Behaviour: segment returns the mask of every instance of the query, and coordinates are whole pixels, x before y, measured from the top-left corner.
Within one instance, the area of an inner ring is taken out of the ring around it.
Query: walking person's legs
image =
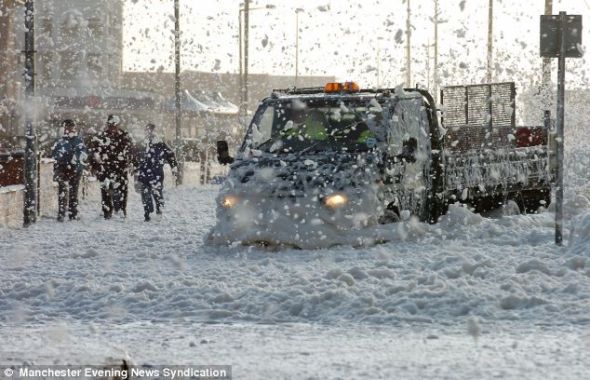
[[[157,214],[161,214],[164,206],[163,189],[163,183],[161,182],[157,182],[152,185],[153,189],[152,192],[156,207],[156,212]]]
[[[62,179],[58,179],[58,213],[57,220],[61,222],[63,221],[65,216],[67,205],[68,182]]]
[[[69,180],[69,219],[72,220],[77,218],[78,211],[77,206],[78,208],[78,193],[81,176],[78,175]]]
[[[113,178],[113,203],[115,212],[122,211],[126,218],[126,211],[128,192],[128,180],[126,174],[122,176],[118,175]]]
[[[121,191],[122,195],[121,200],[121,210],[122,210],[125,217],[127,216],[127,205],[128,199],[129,185],[129,181],[126,173],[125,176],[122,181],[122,186]]]
[[[112,180],[107,178],[102,182],[101,187],[102,208],[104,215],[104,219],[109,219],[112,217],[113,209]]]
[[[154,206],[152,198],[153,194],[153,190],[151,185],[146,183],[145,183],[143,184],[142,185],[142,191],[141,193],[143,206],[144,208],[144,215],[145,221],[150,221],[150,215],[154,210]]]

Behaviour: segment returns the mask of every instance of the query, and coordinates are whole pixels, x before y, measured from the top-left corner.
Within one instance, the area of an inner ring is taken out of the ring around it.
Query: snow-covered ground
[[[0,229],[0,364],[43,363],[100,364],[110,358],[129,357],[136,364],[231,364],[235,379],[294,378],[532,378],[578,379],[590,376],[590,156],[583,145],[575,145],[568,151],[567,248],[553,246],[553,213],[485,218],[455,206],[439,225],[430,226],[409,221],[395,226],[391,242],[361,249],[344,246],[323,250],[261,250],[254,248],[205,246],[202,241],[213,224],[217,187],[168,189],[165,218],[144,224],[138,198],[132,195],[129,219],[101,220],[98,204],[83,203],[82,221],[59,224],[48,218],[27,229]]]
[[[385,323],[417,322],[454,324],[462,317],[473,315],[484,319],[551,323],[558,320],[564,323],[590,323],[590,277],[590,257],[584,255],[582,231],[576,232],[574,252],[554,247],[552,214],[522,215],[491,219],[481,217],[459,207],[453,207],[442,223],[432,226],[410,222],[394,226],[400,239],[361,250],[345,246],[328,250],[286,250],[274,252],[242,247],[205,247],[201,241],[212,224],[215,188],[171,190],[165,219],[151,223],[143,222],[139,208],[135,206],[128,220],[104,221],[88,204],[82,221],[60,224],[45,219],[27,230],[2,230],[1,283],[0,317],[4,323],[48,323],[56,321],[99,323],[104,322],[128,323],[142,321],[252,322]],[[590,229],[590,215],[581,214],[579,228]]]

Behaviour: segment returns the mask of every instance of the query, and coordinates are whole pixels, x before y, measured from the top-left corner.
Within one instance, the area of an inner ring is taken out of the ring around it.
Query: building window
[[[72,45],[73,48],[74,43],[81,43],[87,36],[87,29],[86,20],[82,16],[80,12],[72,10],[64,13],[62,17],[61,28],[61,33],[64,45]]]
[[[41,27],[41,31],[44,38],[48,39],[52,39],[53,35],[53,22],[51,18],[42,18],[40,23]]]
[[[40,74],[41,86],[50,86],[54,85],[53,80],[54,65],[56,65],[55,58],[54,54],[50,52],[47,52],[39,56],[38,61]]]
[[[62,80],[65,80],[77,78],[80,70],[80,56],[79,52],[73,51],[65,51],[61,53],[60,71]]]
[[[90,35],[90,37],[95,38],[99,38],[103,36],[104,32],[103,33],[104,25],[101,19],[97,17],[93,17],[88,19],[88,27]]]
[[[92,77],[96,78],[100,78],[102,73],[101,56],[98,54],[88,54],[87,59],[87,67],[89,72]]]

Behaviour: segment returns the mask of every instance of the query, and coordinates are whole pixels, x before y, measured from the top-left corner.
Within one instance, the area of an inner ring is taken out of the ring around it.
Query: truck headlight
[[[233,195],[225,195],[222,199],[221,203],[222,207],[226,208],[227,209],[232,208],[236,206],[239,200],[239,198],[237,196]]]
[[[339,208],[347,204],[348,200],[347,196],[344,194],[338,193],[334,193],[323,198],[323,202],[326,207],[333,209]]]

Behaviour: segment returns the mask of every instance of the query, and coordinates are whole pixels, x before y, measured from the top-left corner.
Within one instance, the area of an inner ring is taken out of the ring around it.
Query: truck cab
[[[262,101],[254,116],[235,159],[230,159],[225,147],[219,153],[220,161],[233,162],[226,182],[219,195],[217,212],[218,223],[209,236],[210,241],[221,243],[241,242],[246,243],[283,244],[301,247],[314,240],[331,239],[338,241],[338,235],[374,225],[398,221],[402,212],[413,215],[424,221],[435,221],[441,209],[436,206],[436,191],[442,191],[442,183],[438,185],[441,135],[432,99],[427,92],[415,89],[362,90],[353,82],[328,84],[323,88],[278,90]]]

